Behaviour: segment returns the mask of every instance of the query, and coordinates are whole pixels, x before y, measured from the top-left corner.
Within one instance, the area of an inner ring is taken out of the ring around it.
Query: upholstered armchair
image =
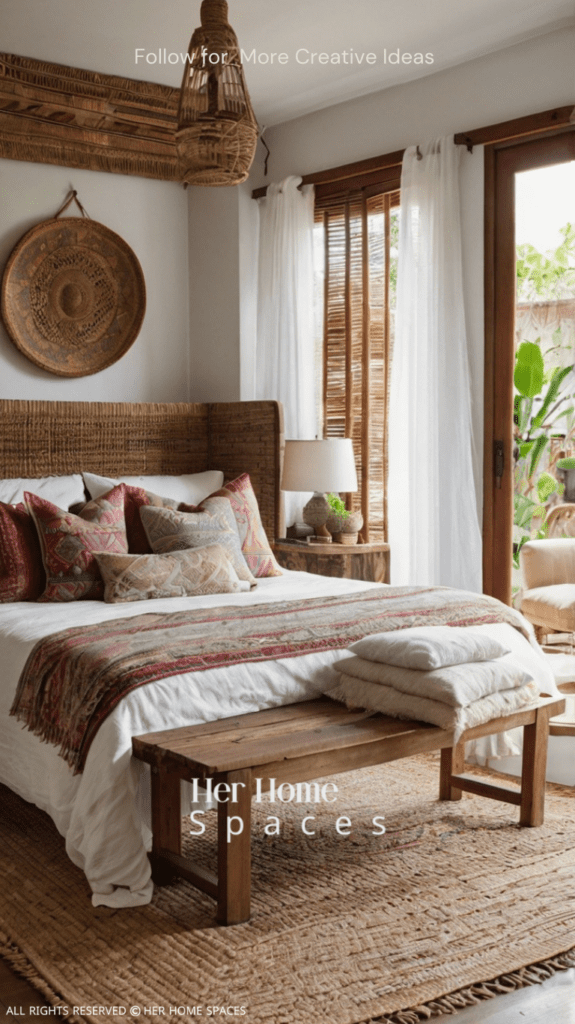
[[[548,531],[547,538],[575,537],[575,502],[557,504],[547,512],[546,520]]]
[[[537,638],[541,643],[546,634],[553,632],[575,633],[575,537],[527,541],[520,550],[520,559],[524,589],[521,601],[521,611],[535,627]]]

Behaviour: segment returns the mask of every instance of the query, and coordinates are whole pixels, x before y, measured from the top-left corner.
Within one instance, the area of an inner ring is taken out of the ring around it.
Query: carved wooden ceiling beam
[[[0,52],[0,157],[175,181],[179,181],[175,139],[179,90],[157,84],[107,75]]]

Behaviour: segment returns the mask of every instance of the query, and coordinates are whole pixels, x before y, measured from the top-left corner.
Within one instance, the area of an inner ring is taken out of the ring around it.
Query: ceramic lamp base
[[[331,535],[325,526],[330,512],[330,508],[325,494],[315,492],[312,497],[303,508],[303,519],[305,523],[313,528],[315,532],[313,542],[326,543],[331,543]]]

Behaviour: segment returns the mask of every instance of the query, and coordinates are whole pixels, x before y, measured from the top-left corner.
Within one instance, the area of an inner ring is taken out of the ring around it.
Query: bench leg
[[[451,786],[451,776],[461,774],[464,768],[464,743],[459,743],[451,748],[441,748],[440,775],[440,782],[439,799],[455,801],[462,799],[462,790]]]
[[[550,712],[548,706],[537,709],[535,723],[524,726],[523,735],[523,748],[521,794],[520,825],[525,826],[537,826],[542,824],[544,820],[545,780]]]
[[[218,817],[218,876],[217,919],[219,923],[229,925],[241,923],[250,919],[251,860],[251,820],[252,774],[249,768],[225,773],[224,780],[230,785],[237,784],[237,802],[220,802],[217,809]]]
[[[162,850],[179,855],[181,851],[181,824],[180,779],[178,775],[154,766],[151,776],[152,818],[153,842],[151,859],[152,865],[152,877],[155,884],[164,885],[171,881],[174,873],[161,856]]]

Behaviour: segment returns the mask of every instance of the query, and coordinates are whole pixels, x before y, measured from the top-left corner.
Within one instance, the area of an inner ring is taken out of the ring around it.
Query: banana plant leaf
[[[516,353],[516,363],[514,373],[514,383],[517,391],[522,395],[528,398],[532,398],[541,393],[544,381],[544,361],[539,345],[531,342],[522,342]]]
[[[532,521],[535,514],[542,519],[545,515],[545,508],[542,504],[534,502],[529,498],[523,495],[515,494],[514,499],[514,507],[515,511],[514,518],[514,524],[523,529],[530,529]]]
[[[549,472],[543,472],[539,477],[536,487],[539,501],[543,504],[549,499],[554,492],[562,493],[564,489],[563,485]]]
[[[533,476],[539,462],[549,442],[549,439],[545,433],[535,438],[533,447],[531,451],[529,467],[529,475]]]
[[[532,424],[532,429],[536,429],[540,427],[544,420],[551,406],[557,399],[561,385],[563,381],[573,369],[573,365],[562,368],[556,367],[553,371],[550,383],[542,404],[540,410],[534,418]]]
[[[523,435],[528,431],[533,405],[533,398],[529,398],[519,395],[515,395],[514,400],[514,418],[519,434]]]

